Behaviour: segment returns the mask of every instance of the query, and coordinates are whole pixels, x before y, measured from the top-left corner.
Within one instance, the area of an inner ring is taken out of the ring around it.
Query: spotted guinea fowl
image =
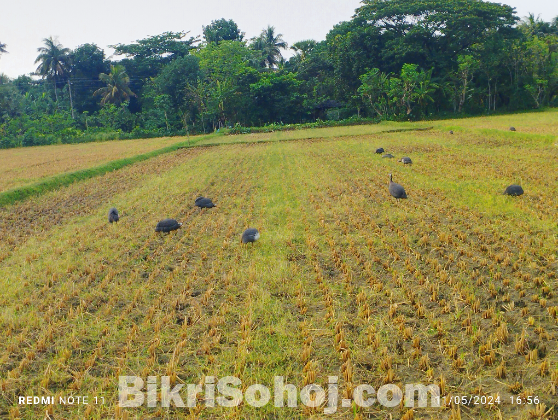
[[[524,194],[524,190],[523,189],[520,185],[515,184],[511,184],[513,185],[508,186],[504,192],[504,195],[517,196]]]
[[[513,126],[508,129],[511,131],[516,131],[515,126],[514,128]]]
[[[108,213],[108,219],[109,223],[118,222],[119,220],[119,214],[116,208],[115,209],[114,207],[110,209]]]
[[[395,157],[391,154],[386,154],[381,157],[383,158],[393,158]]]
[[[397,162],[402,162],[404,164],[412,164],[412,162],[411,158],[407,157],[403,157]]]
[[[381,154],[385,152],[384,148],[377,148],[375,152],[377,154]]]
[[[257,241],[260,237],[259,231],[257,229],[253,228],[247,228],[243,233],[241,238],[241,242],[242,244],[253,243]]]
[[[183,224],[176,221],[178,220],[172,219],[165,219],[158,222],[156,227],[155,230],[157,232],[164,232],[168,233],[175,230],[179,229],[182,225]]]
[[[391,195],[397,199],[406,199],[407,197],[405,190],[401,185],[392,181],[392,174],[389,174],[390,181],[389,182],[389,191]]]
[[[213,201],[209,198],[206,198],[202,196],[199,196],[195,201],[195,206],[202,208],[212,208],[217,206],[212,202]]]

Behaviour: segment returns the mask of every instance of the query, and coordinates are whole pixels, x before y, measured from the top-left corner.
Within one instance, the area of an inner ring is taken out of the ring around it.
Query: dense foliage
[[[85,44],[71,51],[50,36],[38,50],[36,78],[21,76],[14,80],[0,76],[0,148],[67,142],[208,132],[225,127],[232,127],[269,126],[353,118],[416,120],[435,116],[491,113],[558,105],[558,20],[545,22],[532,15],[520,20],[510,6],[485,1],[465,0],[364,0],[352,19],[333,27],[323,41],[303,40],[291,46],[294,55],[285,62],[281,52],[289,46],[271,25],[248,41],[233,20],[218,19],[203,27],[203,41],[184,32],[168,32],[126,45],[114,45],[119,61],[108,60],[102,50],[93,44]],[[8,52],[8,46],[0,42],[0,55]]]

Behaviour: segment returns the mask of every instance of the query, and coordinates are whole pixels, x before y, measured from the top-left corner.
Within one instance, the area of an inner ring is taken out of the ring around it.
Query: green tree
[[[199,58],[193,55],[190,55],[174,60],[163,68],[160,73],[147,84],[142,96],[142,114],[147,112],[146,117],[149,121],[154,121],[158,118],[157,115],[162,116],[166,128],[183,129],[187,129],[191,118],[194,116],[191,112],[191,104],[187,104],[187,91],[191,85],[196,85],[201,76],[199,65]]]
[[[188,91],[188,96],[192,97],[192,102],[199,104],[193,113],[204,112],[204,121],[211,121],[212,126],[216,127],[236,122],[247,123],[252,115],[250,92],[250,84],[257,82],[259,78],[259,72],[252,65],[256,58],[255,52],[245,46],[245,42],[231,41],[223,41],[218,44],[212,43],[196,52],[195,56],[199,58],[200,80],[196,85],[190,84]]]
[[[236,23],[232,20],[227,20],[223,18],[218,20],[212,21],[210,25],[203,26],[203,31],[204,37],[207,43],[213,42],[218,43],[222,41],[243,41],[245,33],[241,32]]]
[[[556,17],[554,23],[550,22],[546,22],[541,19],[540,20],[540,16],[535,17],[535,15],[529,12],[529,15],[524,18],[518,26],[521,31],[530,36],[544,37],[548,35],[558,35],[558,25],[556,25],[557,19]]]
[[[115,49],[115,55],[120,55],[125,57],[118,62],[125,67],[129,73],[134,76],[130,80],[130,88],[135,92],[141,93],[145,83],[150,79],[157,76],[161,71],[163,67],[176,59],[189,55],[199,40],[196,36],[187,38],[189,32],[181,32],[165,32],[161,34],[142,39],[130,44],[117,44],[111,47]],[[140,111],[139,101],[130,101],[130,108],[135,112]]]
[[[4,123],[11,119],[21,115],[23,111],[23,98],[16,87],[8,77],[3,74],[0,74],[0,124]]]
[[[382,72],[378,68],[374,68],[361,76],[360,77],[362,84],[358,89],[358,93],[362,96],[366,103],[373,109],[375,113],[384,118],[390,113],[390,101],[389,97],[390,89],[390,81],[388,75]]]
[[[104,86],[98,78],[100,73],[108,73],[110,70],[110,64],[105,59],[105,55],[104,51],[94,44],[85,44],[79,46],[71,52],[71,82],[73,89],[74,100],[76,109],[80,112],[86,111],[93,113],[99,109],[98,102],[93,96],[94,91]]]
[[[445,86],[446,90],[450,92],[454,112],[461,113],[467,101],[470,97],[473,90],[471,86],[475,72],[479,66],[479,62],[471,55],[458,55],[458,66],[457,70],[449,73],[448,81]]]
[[[173,107],[178,108],[182,107],[184,103],[185,90],[188,85],[196,83],[201,76],[200,67],[200,60],[199,56],[189,55],[177,59],[166,65],[156,77],[152,79],[152,86],[155,90],[157,95],[168,95],[171,101]]]
[[[295,43],[291,48],[297,53],[291,57],[285,65],[284,71],[294,73],[296,78],[303,83],[297,87],[300,95],[304,98],[303,105],[300,116],[303,120],[308,120],[319,113],[318,106],[326,102],[334,97],[335,89],[335,85],[333,77],[333,67],[328,55],[327,46],[326,41],[318,42],[311,40],[306,40]]]
[[[0,42],[0,57],[2,53],[7,53],[6,46],[7,48],[7,45],[3,43]]]
[[[250,90],[255,102],[255,112],[260,123],[271,123],[275,122],[288,123],[299,122],[303,97],[299,94],[298,89],[301,82],[295,79],[295,75],[291,73],[283,74],[276,72],[271,72],[263,75],[261,79],[256,83],[250,85]]]
[[[135,127],[136,119],[135,115],[130,112],[125,101],[119,105],[108,103],[96,114],[95,118],[92,119],[95,125],[117,131],[118,130],[130,132]]]
[[[524,67],[525,71],[525,82],[524,87],[533,101],[536,108],[548,103],[556,89],[558,85],[558,54],[555,52],[558,48],[558,36],[554,35],[548,35],[542,38],[535,35],[525,43],[526,50]]]
[[[455,64],[459,54],[464,54],[474,44],[483,43],[485,39],[496,32],[507,37],[512,37],[515,31],[514,26],[518,20],[512,7],[486,1],[468,0],[363,0],[363,5],[357,9],[356,18],[364,19],[367,23],[379,29],[384,43],[382,50],[382,59],[384,63],[391,63],[399,67],[406,63],[415,63],[424,68],[436,68],[437,73],[442,73]]]
[[[35,64],[39,63],[36,73],[44,78],[48,78],[53,81],[56,100],[58,103],[57,84],[64,80],[70,68],[70,49],[64,47],[55,39],[51,35],[51,37],[43,39],[45,46],[39,48],[36,50],[40,53],[35,61]]]
[[[182,40],[187,36],[189,32],[165,32],[165,33],[139,40],[131,44],[118,44],[110,46],[115,49],[115,55],[123,55],[128,58],[142,60],[150,60],[164,64],[169,62],[176,58],[185,56],[194,48],[194,44],[200,39],[192,37],[186,40]]]
[[[432,69],[428,71],[419,70],[417,64],[404,64],[401,70],[399,78],[394,77],[389,79],[389,94],[390,99],[399,109],[400,113],[403,113],[405,117],[419,116],[425,113],[428,103],[433,101],[432,96],[438,85],[431,81],[431,77]],[[412,114],[418,105],[419,112],[415,114]]]
[[[318,44],[315,40],[309,40],[305,40],[297,42],[290,47],[291,50],[295,51],[297,58],[298,56],[302,62],[314,51]]]
[[[343,22],[335,26],[326,36],[328,58],[333,68],[332,83],[336,98],[352,105],[360,115],[360,110],[363,106],[362,96],[358,94],[357,90],[361,83],[359,77],[372,68],[378,68],[384,72],[389,73],[401,70],[399,66],[385,65],[381,60],[382,47],[384,40],[379,29],[370,25],[363,18],[355,18],[349,22]]]
[[[275,27],[267,25],[269,26],[262,31],[260,35],[252,40],[252,48],[255,50],[260,52],[262,65],[270,69],[278,66],[283,60],[281,53],[281,49],[285,49],[289,46],[283,39],[283,34],[275,34]]]
[[[123,65],[110,65],[110,72],[107,74],[103,73],[99,74],[99,79],[107,85],[99,89],[94,92],[94,96],[101,95],[101,104],[104,105],[108,103],[118,105],[126,101],[131,97],[136,96],[136,94],[132,92],[129,86],[130,79]]]

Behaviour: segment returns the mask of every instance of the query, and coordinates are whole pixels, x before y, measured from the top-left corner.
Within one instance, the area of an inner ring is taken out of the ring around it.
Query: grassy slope
[[[551,405],[551,382],[558,380],[557,323],[544,307],[558,306],[557,296],[543,288],[556,288],[556,181],[548,165],[556,159],[556,148],[543,141],[518,142],[509,136],[488,136],[465,129],[450,137],[445,131],[381,134],[300,142],[281,142],[178,151],[153,158],[1,210],[3,224],[0,252],[2,286],[0,322],[7,338],[0,346],[0,414],[32,419],[44,414],[44,407],[15,407],[12,400],[18,395],[75,394],[106,397],[106,405],[83,407],[53,407],[54,414],[66,418],[105,418],[123,413],[116,406],[116,377],[121,374],[177,375],[177,382],[196,383],[205,375],[240,377],[244,384],[271,383],[274,375],[282,375],[300,390],[308,382],[324,383],[328,375],[339,375],[341,395],[354,384],[369,383],[378,388],[390,374],[392,383],[445,381],[446,391],[456,395],[500,392],[509,402],[509,384],[516,382]],[[201,416],[305,418],[304,408],[279,410],[242,407],[236,410],[204,409]],[[177,217],[185,226],[176,234],[160,237],[153,234],[154,223],[163,217]],[[524,330],[530,347],[541,349],[539,360],[529,362],[515,352],[515,342]],[[409,200],[396,203],[386,194],[387,173],[407,188]],[[260,228],[263,239],[251,249],[238,246],[239,234],[248,226]],[[413,156],[412,168],[373,155],[380,145],[397,156]],[[520,179],[527,195],[515,200],[495,193]],[[192,208],[193,199],[200,193],[213,197],[219,206],[207,212]],[[520,418],[532,410],[506,405],[499,406],[504,418]],[[106,224],[106,212],[113,204],[122,211],[122,221],[114,226]],[[15,214],[33,214],[28,227],[11,226]],[[493,418],[495,410],[466,409],[475,418]],[[166,414],[145,408],[127,410],[130,416]],[[451,411],[425,410],[415,414],[447,418]],[[485,364],[491,351],[480,347],[492,341],[496,361]],[[186,417],[188,409],[172,409],[168,417]],[[496,370],[503,361],[507,377],[498,380]],[[333,418],[348,418],[352,411],[342,408]],[[540,376],[540,364],[548,361],[550,373]],[[498,343],[504,322],[510,337]],[[399,408],[381,411],[400,418]],[[518,303],[514,310],[503,309],[512,302]]]

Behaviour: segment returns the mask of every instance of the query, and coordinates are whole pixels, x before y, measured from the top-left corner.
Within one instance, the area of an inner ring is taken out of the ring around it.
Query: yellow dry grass
[[[556,147],[534,137],[526,145],[521,138],[491,136],[465,129],[450,137],[444,131],[338,136],[307,140],[186,149],[144,161],[98,178],[81,182],[0,210],[0,327],[5,338],[0,342],[0,414],[8,418],[114,418],[324,418],[324,406],[312,410],[299,402],[297,407],[273,408],[273,402],[258,409],[245,403],[235,408],[206,406],[207,393],[200,394],[195,407],[118,407],[118,376],[170,376],[173,384],[202,384],[211,377],[235,376],[242,381],[241,391],[258,382],[273,388],[274,376],[282,376],[299,390],[312,382],[327,387],[328,376],[338,376],[340,398],[351,398],[358,384],[373,385],[417,383],[440,385],[443,397],[478,396],[478,404],[449,404],[444,408],[368,407],[339,407],[329,418],[455,418],[494,419],[554,418],[558,383],[558,323],[556,211],[558,187],[549,164],[557,159]],[[86,405],[18,405],[18,396],[65,396],[73,394],[104,402]],[[167,216],[183,222],[182,230],[161,237],[154,233],[155,222]],[[406,188],[409,199],[397,202],[387,192],[388,172]],[[262,237],[252,248],[239,245],[240,234],[248,227],[258,227]],[[397,156],[409,155],[415,163],[408,167],[374,154],[378,146]],[[193,207],[198,193],[213,198],[218,207],[207,211]],[[520,197],[505,197],[500,192],[512,182],[521,182],[526,194]],[[105,214],[113,204],[123,215],[118,225],[108,225]],[[538,404],[517,404],[517,398],[537,397]]]
[[[515,114],[510,114],[495,116],[486,116],[456,119],[452,119],[432,122],[422,122],[419,124],[429,124],[438,127],[452,127],[470,129],[483,129],[509,131],[510,127],[516,128],[516,133],[523,133],[558,136],[558,109],[554,108],[550,108],[537,112],[530,112]]]
[[[0,191],[22,186],[36,182],[43,178],[58,174],[87,168],[121,158],[134,156],[164,147],[184,140],[184,138],[163,138],[98,142],[79,144],[40,146],[0,150]]]

